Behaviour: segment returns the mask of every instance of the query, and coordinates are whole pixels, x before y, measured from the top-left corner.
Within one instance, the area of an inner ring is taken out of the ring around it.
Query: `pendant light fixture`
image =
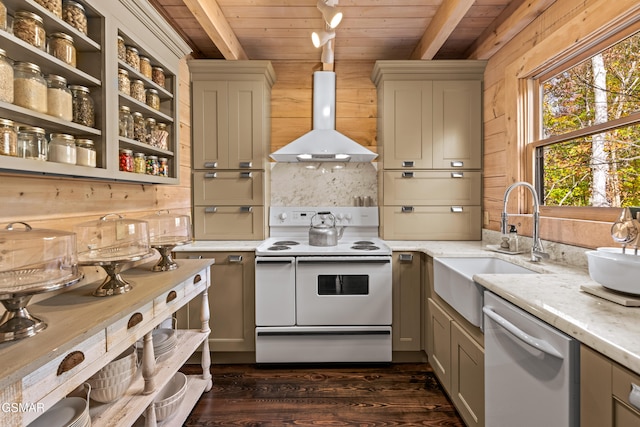
[[[326,23],[330,29],[335,29],[340,23],[344,14],[334,5],[338,2],[337,1],[331,0],[318,0],[317,4],[317,8],[321,11],[323,17]]]

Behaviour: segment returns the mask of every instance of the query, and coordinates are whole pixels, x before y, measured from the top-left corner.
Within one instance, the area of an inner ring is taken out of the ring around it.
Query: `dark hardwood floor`
[[[293,366],[259,367],[255,365],[213,365],[211,369],[214,381],[213,389],[202,396],[184,426],[412,426],[464,427],[464,424],[437,381],[431,367],[426,363],[415,364],[399,364],[376,366]],[[181,371],[190,374],[201,373],[201,368],[196,365],[186,365]]]

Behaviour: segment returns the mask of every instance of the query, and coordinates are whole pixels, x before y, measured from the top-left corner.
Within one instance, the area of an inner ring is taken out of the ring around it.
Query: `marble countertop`
[[[640,374],[640,307],[626,307],[592,295],[581,290],[581,286],[599,286],[590,279],[587,268],[545,261],[537,263],[529,262],[529,254],[515,255],[503,254],[487,250],[485,244],[480,241],[385,241],[395,251],[406,251],[423,252],[432,257],[459,257],[490,256],[506,260],[533,270],[540,274],[523,275],[497,274],[481,274],[474,276],[474,280],[486,288],[521,308],[635,372]],[[181,251],[218,251],[241,250],[250,251],[259,245],[259,241],[197,241],[192,244],[175,248]]]

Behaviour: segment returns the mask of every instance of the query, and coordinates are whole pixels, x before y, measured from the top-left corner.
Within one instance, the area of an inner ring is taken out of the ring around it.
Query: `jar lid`
[[[129,76],[128,75],[128,71],[123,69],[118,69],[118,73],[121,74]]]
[[[14,66],[14,68],[22,70],[27,70],[39,72],[41,71],[39,66],[33,63],[27,62],[16,62]]]
[[[165,157],[160,157],[157,159],[161,162],[166,162],[169,160]]]
[[[139,152],[133,154],[135,155],[133,156],[138,157],[145,157],[145,153]]]
[[[18,132],[31,132],[40,134],[44,135],[45,134],[45,130],[44,129],[39,127],[25,126],[19,126],[18,128]]]
[[[130,149],[126,149],[122,148],[124,149],[120,149],[120,152],[126,154],[130,155],[134,152]]]
[[[166,123],[158,123],[158,125],[157,125],[159,130],[165,130],[167,125]]]
[[[123,105],[121,106],[120,107],[120,111],[126,112],[130,112],[130,107]]]
[[[67,79],[62,76],[53,74],[49,74],[46,78],[49,82],[55,82],[67,85]]]
[[[70,35],[60,32],[56,32],[51,34],[51,37],[57,38],[64,39],[73,43],[74,40],[73,39]]]
[[[158,91],[156,89],[150,88],[145,90],[149,91],[150,93],[157,94],[158,94]]]
[[[65,6],[69,6],[76,7],[84,11],[84,9],[83,5],[74,1],[68,0],[66,0],[64,3]]]
[[[69,89],[73,91],[78,91],[82,92],[89,93],[89,89],[87,87],[79,85],[71,85],[70,84]]]
[[[119,42],[121,40],[124,41],[124,38],[122,36],[118,35],[117,38]]]
[[[136,79],[131,82],[133,83],[140,84],[144,85],[144,82],[143,81],[139,79]]]
[[[133,112],[132,115],[136,117],[141,117],[141,118],[143,117],[142,113],[138,112]]]
[[[153,117],[149,117],[144,120],[147,122],[156,124],[154,123],[156,123],[156,119],[152,118]]]
[[[131,51],[135,53],[138,53],[138,49],[137,48],[133,46],[128,45],[126,46],[125,46],[127,51],[128,50]]]
[[[164,73],[164,69],[163,68],[158,66],[156,66],[152,67],[153,70],[160,71]]]
[[[88,147],[92,147],[94,146],[94,142],[90,139],[76,139],[76,145]]]
[[[147,156],[147,159],[152,160],[157,160],[158,158],[158,157],[154,155],[151,155]]]
[[[1,119],[0,117],[0,125],[7,126],[14,126],[14,122],[12,120],[6,119]]]
[[[6,51],[4,49],[0,48],[0,55],[2,56],[6,56]]]
[[[39,23],[43,23],[43,18],[40,16],[34,13],[26,11],[17,11],[15,14],[15,18],[24,18],[33,19],[39,22]]]
[[[150,59],[148,57],[140,55],[140,59],[141,61],[150,62]]]
[[[63,139],[69,141],[74,141],[75,137],[69,134],[57,133],[53,133],[49,135],[51,140],[58,139]]]

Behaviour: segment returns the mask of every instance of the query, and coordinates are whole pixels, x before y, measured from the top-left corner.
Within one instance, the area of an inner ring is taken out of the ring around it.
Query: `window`
[[[594,207],[623,207],[640,205],[640,33],[635,33],[601,50],[584,57],[561,69],[552,70],[535,80],[539,99],[539,108],[536,141],[531,144],[535,158],[534,167],[535,179],[542,205],[549,206]]]

